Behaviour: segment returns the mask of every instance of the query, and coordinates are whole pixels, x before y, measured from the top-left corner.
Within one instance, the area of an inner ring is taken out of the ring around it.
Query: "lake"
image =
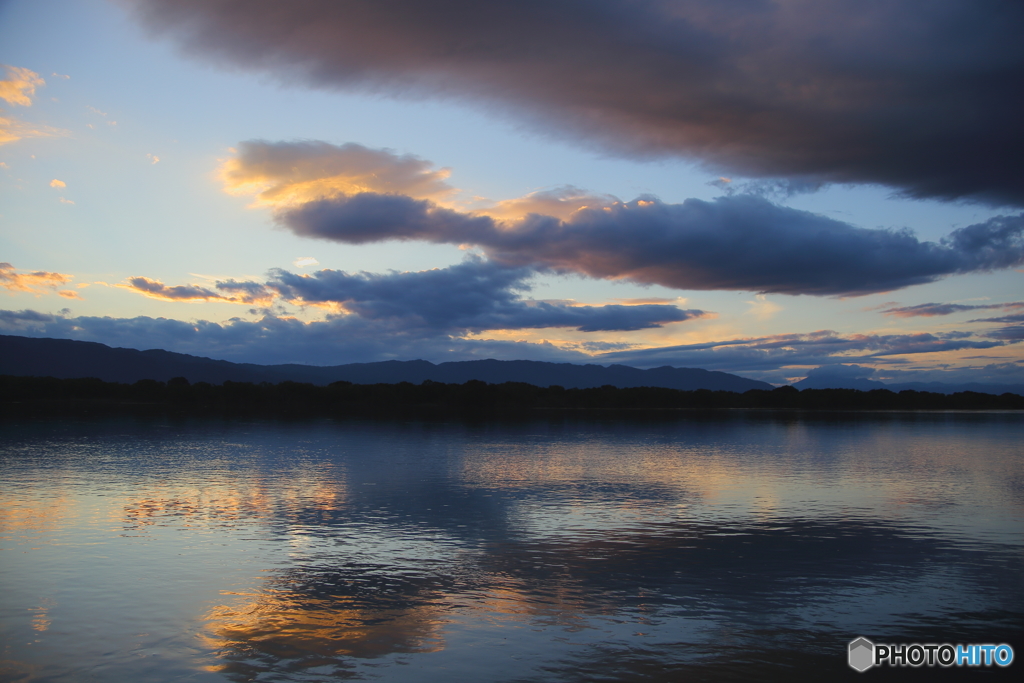
[[[754,412],[641,421],[553,418],[534,421],[268,421],[155,417],[8,419],[0,421],[0,673],[1,681],[553,681],[865,680],[914,673],[932,679],[976,674],[990,680],[1009,680],[1020,667],[889,669],[881,666],[859,675],[847,666],[846,644],[859,636],[888,643],[1021,643],[1024,626],[1024,419],[1020,413],[915,413],[797,416]]]

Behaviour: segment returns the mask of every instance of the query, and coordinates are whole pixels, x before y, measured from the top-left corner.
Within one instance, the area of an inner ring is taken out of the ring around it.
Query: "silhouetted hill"
[[[240,364],[160,350],[141,351],[82,341],[0,335],[0,374],[64,378],[95,377],[108,382],[132,383],[145,378],[164,382],[175,377],[184,377],[191,382],[221,384],[226,381],[255,383],[292,381],[323,385],[339,381],[366,384],[409,382],[417,385],[427,380],[455,384],[476,380],[492,383],[521,382],[542,387],[557,385],[567,388],[590,388],[608,385],[622,388],[648,386],[692,391],[699,389],[740,392],[756,389],[771,390],[770,384],[725,373],[700,369],[664,367],[646,370],[620,365],[604,366],[532,361],[479,360],[435,364],[422,360],[361,363],[322,367],[294,364],[272,365]]]

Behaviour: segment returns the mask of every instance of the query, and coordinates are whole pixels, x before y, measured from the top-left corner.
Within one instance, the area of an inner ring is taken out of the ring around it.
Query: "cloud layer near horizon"
[[[1024,206],[1024,131],[1017,122],[1024,99],[1024,5],[1003,0],[787,0],[670,0],[445,0],[427,3],[404,0],[192,0],[124,0],[154,33],[173,37],[191,56],[199,55],[231,67],[268,72],[291,82],[416,98],[463,98],[542,130],[627,156],[685,156],[745,176],[791,178],[803,181],[884,184],[916,197],[965,198]]]
[[[300,275],[280,269],[273,269],[267,282],[220,280],[212,288],[193,285],[170,286],[142,276],[130,278],[122,287],[150,297],[170,301],[212,301],[267,306],[280,299],[292,304],[320,306],[337,315],[383,321],[403,330],[418,330],[423,334],[446,334],[459,336],[486,330],[510,330],[552,328],[573,328],[584,332],[641,330],[708,316],[705,311],[681,309],[674,305],[659,303],[655,304],[590,306],[561,301],[527,300],[520,295],[530,289],[528,281],[534,274],[529,268],[513,268],[471,257],[458,265],[424,271],[381,274],[367,273],[354,274],[328,269]]]
[[[841,334],[831,331],[721,340],[705,343],[589,354],[549,343],[457,338],[436,329],[407,326],[401,318],[365,318],[357,316],[337,316],[309,324],[292,318],[267,315],[256,321],[233,319],[222,323],[145,317],[129,318],[54,315],[30,310],[0,310],[0,333],[38,337],[69,338],[143,350],[155,348],[232,361],[264,364],[297,363],[324,365],[391,360],[425,359],[434,362],[491,358],[603,364],[619,363],[642,368],[665,366],[698,367],[782,383],[787,376],[804,375],[807,367],[867,362],[889,368],[885,374],[902,376],[903,382],[918,379],[906,357],[965,349],[988,350],[1014,343],[1020,339],[980,339],[967,332],[892,334]],[[973,368],[974,376],[957,381],[1024,381],[1024,369],[1017,363],[988,363],[990,378]]]

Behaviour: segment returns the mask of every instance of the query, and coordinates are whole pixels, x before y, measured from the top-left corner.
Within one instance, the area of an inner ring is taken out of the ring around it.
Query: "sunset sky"
[[[1024,40],[1024,4],[993,0],[433,0],[0,0],[0,333],[86,340],[139,349],[156,348],[240,362],[331,364],[385,360],[523,359],[722,370],[779,384],[829,372],[881,380],[1024,383]]]

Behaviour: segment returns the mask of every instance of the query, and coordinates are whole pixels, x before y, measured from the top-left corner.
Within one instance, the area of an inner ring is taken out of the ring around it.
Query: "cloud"
[[[469,259],[463,263],[445,268],[414,272],[382,274],[349,274],[342,271],[324,270],[308,275],[297,275],[281,270],[274,271],[267,285],[288,301],[310,303],[336,303],[349,313],[368,319],[406,320],[408,325],[457,333],[478,332],[483,330],[570,327],[584,332],[645,329],[707,316],[701,310],[685,310],[666,304],[585,306],[559,302],[524,300],[519,293],[530,289],[527,280],[534,275],[530,268],[508,268],[478,259]]]
[[[151,164],[154,165],[160,162],[160,157],[157,156],[149,153],[147,153],[145,158],[149,159]]]
[[[158,348],[183,353],[232,361],[267,364],[294,363],[322,365],[418,358],[436,362],[490,358],[517,360],[521,359],[566,362],[585,362],[591,358],[580,352],[558,348],[551,344],[456,338],[430,330],[405,328],[400,321],[386,319],[368,320],[353,315],[306,323],[293,318],[268,316],[253,322],[235,319],[220,323],[202,320],[189,322],[163,318],[67,317],[28,310],[18,311],[0,310],[0,333],[39,337],[65,338],[104,343],[112,346],[142,349]]]
[[[39,124],[29,124],[14,118],[0,116],[0,145],[7,144],[29,138],[60,137],[70,135],[69,131]]]
[[[1018,324],[1016,325],[1007,325],[1001,328],[987,332],[984,336],[994,339],[1002,340],[1013,343],[1014,342],[1024,341],[1024,324]]]
[[[1014,308],[1024,307],[1024,302],[1009,302],[1011,303],[975,305],[944,303],[928,303],[911,306],[889,308],[882,311],[884,315],[903,318],[944,316],[960,312],[976,310]]]
[[[1013,323],[1024,322],[1024,313],[1020,314],[1016,314],[992,318],[974,319],[967,322],[985,322],[1008,323]]]
[[[270,142],[255,140],[242,142],[238,145],[237,156],[224,162],[219,172],[226,191],[234,194],[256,194],[256,205],[286,206],[364,192],[383,193],[399,193],[419,198],[442,197],[454,191],[445,181],[450,172],[445,169],[433,169],[429,162],[410,155],[398,155],[389,150],[372,149],[353,143],[337,146],[321,141]]]
[[[58,179],[54,179],[50,181],[49,186],[55,188],[66,188],[66,183]]]
[[[532,213],[519,220],[500,222],[487,215],[462,213],[424,200],[396,194],[358,193],[277,209],[276,220],[299,235],[353,244],[398,240],[412,240],[480,246],[491,259],[509,266],[521,266],[693,290],[743,290],[764,293],[828,295],[861,295],[935,281],[947,275],[1007,268],[1024,263],[1024,214],[998,217],[956,230],[939,243],[921,242],[908,231],[865,229],[812,213],[784,207],[752,195],[723,196],[710,202],[691,198],[680,204],[665,204],[653,197],[577,209],[566,219]]]
[[[831,378],[854,379],[862,379],[870,377],[877,372],[876,369],[857,365],[852,365],[836,364],[811,369],[806,373],[807,378],[827,377]]]
[[[825,330],[804,334],[786,334],[664,347],[610,352],[599,356],[600,362],[622,363],[639,367],[653,367],[664,365],[695,367],[732,372],[756,373],[776,370],[789,366],[806,366],[833,363],[875,363],[891,361],[893,357],[970,349],[986,349],[1005,345],[1004,341],[975,339],[967,332],[892,334],[861,334],[841,335],[834,331]]]
[[[569,218],[578,211],[588,208],[592,209],[612,206],[619,202],[616,198],[609,195],[596,195],[572,186],[564,186],[556,188],[534,192],[523,197],[499,202],[493,205],[474,212],[477,215],[483,215],[502,220],[514,220],[521,219],[531,214],[550,216],[564,220]]]
[[[461,98],[538,129],[616,153],[641,157],[678,156],[697,159],[728,174],[818,182],[885,184],[915,197],[964,198],[1024,205],[1024,131],[1017,121],[1024,99],[1019,83],[1024,81],[1024,7],[1020,3],[970,0],[789,0],[785,2],[700,0],[534,0],[512,3],[495,0],[449,0],[427,3],[410,0],[295,0],[284,5],[274,0],[126,0],[152,33],[173,38],[189,56],[203,56],[226,66],[271,73],[288,82],[411,98]]]
[[[968,333],[890,335],[843,335],[830,331],[731,340],[658,348],[620,350],[624,344],[597,341],[578,344],[579,350],[550,344],[461,338],[445,330],[411,325],[401,316],[364,317],[356,315],[330,316],[327,320],[312,322],[268,315],[254,322],[234,318],[225,322],[185,321],[148,317],[122,318],[56,315],[29,310],[16,311],[0,310],[0,334],[76,339],[138,349],[157,348],[238,362],[329,364],[420,358],[436,362],[485,358],[546,360],[561,362],[620,363],[637,367],[678,366],[703,368],[783,380],[790,366],[809,366],[893,363],[902,355],[915,355],[961,349],[988,349],[1006,346],[1006,341],[971,339]],[[997,378],[1006,370],[993,369],[989,374]],[[970,376],[959,374],[956,381],[971,381]],[[884,380],[901,372],[886,370]],[[1020,376],[1021,367],[1012,365]]]
[[[73,278],[72,276],[55,272],[40,271],[28,272],[18,272],[11,263],[0,263],[0,285],[10,291],[27,293],[40,294],[46,293],[46,290],[52,290],[62,297],[70,299],[82,299],[74,290],[59,290],[61,286],[67,285]]]
[[[183,301],[200,302],[218,301],[230,303],[265,305],[270,303],[274,296],[265,289],[253,283],[236,283],[232,281],[218,283],[218,287],[235,294],[226,296],[200,286],[188,285],[168,286],[159,281],[140,276],[128,278],[127,284],[116,285],[122,288],[134,291],[150,298],[166,301]]]
[[[755,295],[755,300],[746,302],[750,307],[747,312],[757,319],[762,321],[770,319],[777,313],[784,309],[782,306],[770,301],[762,294]]]
[[[476,258],[471,258],[458,265],[426,271],[380,274],[322,270],[306,275],[295,274],[279,269],[272,270],[266,283],[218,281],[213,289],[192,285],[171,286],[143,277],[134,277],[119,286],[159,300],[222,302],[268,306],[277,298],[296,305],[321,306],[335,313],[370,320],[388,320],[404,329],[415,329],[459,336],[489,330],[508,330],[550,328],[573,328],[584,332],[641,330],[708,316],[707,312],[664,304],[588,306],[565,302],[525,300],[520,294],[530,289],[528,282],[534,272],[527,268],[508,268]]]
[[[7,77],[0,81],[0,98],[11,105],[31,106],[36,88],[44,86],[46,82],[38,74],[26,68],[3,65]]]
[[[292,262],[296,267],[303,268],[309,266],[320,265],[317,259],[313,257],[298,257]]]
[[[26,68],[6,65],[0,65],[4,68],[6,76],[0,83],[0,99],[11,105],[30,107],[37,88],[44,86],[45,82],[38,74]],[[62,136],[69,135],[68,131],[54,128],[49,126],[28,124],[15,118],[0,116],[0,145],[11,143],[25,138]]]
[[[971,323],[985,322],[1000,323],[1004,325],[1003,327],[988,331],[983,336],[994,339],[1004,340],[1010,342],[1024,341],[1024,313],[1018,313],[999,317],[970,320]],[[1006,307],[1016,306],[1011,304]]]

